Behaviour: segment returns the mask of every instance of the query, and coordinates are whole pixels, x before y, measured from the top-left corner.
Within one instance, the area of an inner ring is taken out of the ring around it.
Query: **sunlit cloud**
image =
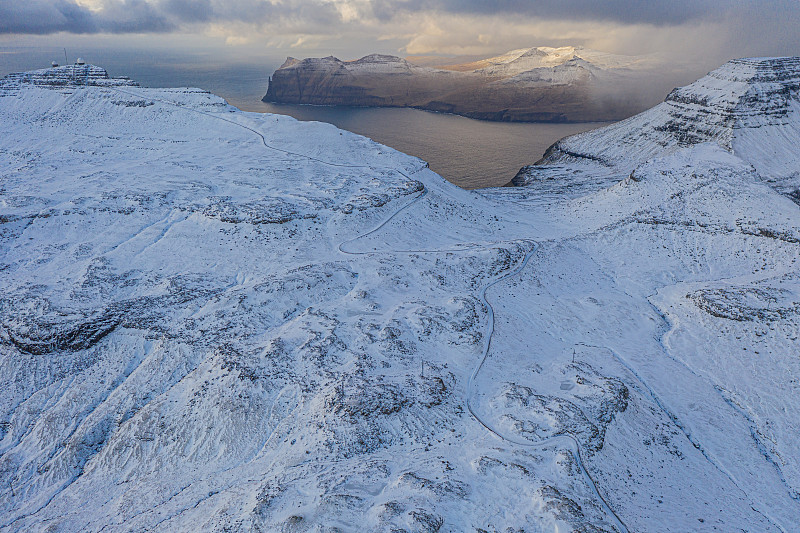
[[[107,0],[75,0],[76,4],[81,7],[89,10],[96,13],[101,12],[104,8]]]

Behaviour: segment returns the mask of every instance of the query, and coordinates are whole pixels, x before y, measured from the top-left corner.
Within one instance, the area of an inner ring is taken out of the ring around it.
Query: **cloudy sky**
[[[332,53],[348,59],[376,51],[401,55],[449,54],[454,55],[486,55],[529,46],[577,44],[616,53],[659,54],[673,60],[692,61],[711,66],[733,57],[764,55],[800,55],[800,0],[360,0],[0,0],[0,46],[90,43],[97,45],[177,49],[212,48],[224,56],[257,58],[260,54],[306,56]]]

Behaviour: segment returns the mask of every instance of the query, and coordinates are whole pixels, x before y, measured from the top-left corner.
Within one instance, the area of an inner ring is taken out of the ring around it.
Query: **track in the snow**
[[[468,380],[465,402],[468,412],[481,426],[501,440],[520,446],[536,449],[561,445],[569,449],[581,471],[585,481],[619,530],[624,533],[628,533],[628,529],[598,490],[596,484],[586,468],[578,440],[570,433],[564,433],[535,442],[518,439],[504,435],[478,414],[472,406],[472,401],[475,379],[489,356],[495,323],[493,307],[486,297],[486,290],[521,273],[539,246],[535,241],[526,240],[534,245],[518,266],[499,278],[486,284],[480,291],[480,298],[488,310],[489,322],[487,329],[487,339],[482,357],[475,367]],[[366,252],[355,252],[344,250],[345,245],[377,232],[402,212],[427,196],[429,190],[425,189],[418,196],[395,211],[374,228],[367,232],[340,243],[337,250],[346,255],[367,255],[379,253],[404,254],[417,253],[445,253],[462,252],[481,245],[474,243],[465,243],[461,247],[453,249],[423,250],[389,250]],[[238,126],[251,132],[258,136],[265,148],[335,167],[358,168],[373,168],[368,165],[355,165],[329,162],[311,156],[282,149],[270,145],[262,133],[253,128],[211,113],[201,111],[166,100],[156,99],[163,103],[220,120]],[[132,96],[140,96],[133,93],[112,87],[115,91]],[[397,169],[391,169],[406,177],[410,177]],[[421,172],[422,168],[413,173]]]

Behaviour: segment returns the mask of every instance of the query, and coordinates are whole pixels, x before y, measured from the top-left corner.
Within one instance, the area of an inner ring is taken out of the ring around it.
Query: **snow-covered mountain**
[[[505,77],[514,76],[539,68],[553,68],[567,64],[572,61],[579,60],[599,70],[654,68],[655,60],[646,56],[627,56],[614,54],[573,46],[566,46],[557,48],[547,47],[536,47],[511,51],[500,56],[490,58],[469,64],[470,68],[475,67],[473,71],[489,76]],[[463,70],[463,67],[453,66],[459,70]]]
[[[641,94],[644,80],[658,76],[658,65],[652,58],[616,55],[575,47],[535,47],[511,51],[502,55],[468,63],[432,67],[416,65],[400,57],[373,54],[354,61],[342,61],[334,57],[298,59],[289,58],[273,73],[264,101],[282,103],[331,105],[410,107],[455,113],[476,118],[512,121],[571,121],[616,120],[642,110],[648,97]]]
[[[769,127],[752,128],[747,153],[713,142],[668,146],[645,157],[631,145],[628,163],[562,152],[551,166],[572,178],[560,190],[535,180],[530,186],[466,192],[440,179],[421,161],[328,125],[240,111],[198,89],[145,89],[126,81],[42,83],[57,74],[46,70],[5,79],[0,90],[0,529],[4,531],[629,531],[792,531],[800,514],[800,358],[800,208],[753,163],[775,138]],[[792,77],[772,76],[793,98]],[[597,136],[562,140],[566,147]],[[757,71],[770,61],[748,62]]]
[[[564,139],[553,145],[537,165],[523,168],[514,181],[518,185],[545,179],[566,183],[560,176],[559,166],[567,162],[572,168],[568,173],[587,162],[600,168],[592,170],[594,175],[611,174],[611,180],[616,180],[620,174],[627,174],[644,161],[701,143],[712,142],[754,166],[761,178],[781,191],[800,197],[800,156],[797,151],[800,140],[800,58],[740,58],[729,62],[688,86],[676,89],[669,94],[663,103],[645,112],[610,126]]]

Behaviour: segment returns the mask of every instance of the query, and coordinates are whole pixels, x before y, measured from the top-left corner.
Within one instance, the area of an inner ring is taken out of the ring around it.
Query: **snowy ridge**
[[[800,162],[793,147],[800,139],[800,58],[751,58],[731,61],[690,85],[673,90],[662,104],[617,124],[561,140],[552,146],[538,165],[524,168],[515,180],[516,184],[529,183],[548,172],[547,167],[565,162],[600,163],[614,170],[612,179],[629,172],[648,159],[673,152],[683,147],[712,141],[752,164],[766,180],[785,193],[794,193],[800,186],[797,170]]]
[[[551,86],[581,84],[590,83],[605,75],[600,70],[586,61],[576,57],[564,63],[551,67],[542,67],[529,69],[498,82],[505,85],[528,86]]]
[[[607,69],[641,68],[648,64],[647,58],[639,56],[623,56],[572,46],[558,48],[546,47],[537,47],[512,51],[502,55],[474,63],[478,67],[475,72],[489,76],[515,76],[535,69],[556,67],[580,60],[586,64],[593,65],[596,70]]]
[[[760,171],[714,142],[675,148],[622,174],[611,163],[585,157],[559,164],[571,183],[468,192],[448,184],[418,160],[332,126],[239,111],[205,90],[42,86],[5,80],[15,93],[0,100],[0,281],[0,480],[0,530],[123,531],[639,531],[791,531],[800,510],[800,463],[797,338],[800,332],[799,207],[766,183]],[[768,128],[752,128],[751,147],[773,138]]]
[[[735,81],[752,83],[761,82],[777,82],[785,84],[795,84],[795,89],[800,80],[800,57],[778,57],[776,58],[745,58],[732,60],[721,67],[709,73],[709,76],[729,81]]]

